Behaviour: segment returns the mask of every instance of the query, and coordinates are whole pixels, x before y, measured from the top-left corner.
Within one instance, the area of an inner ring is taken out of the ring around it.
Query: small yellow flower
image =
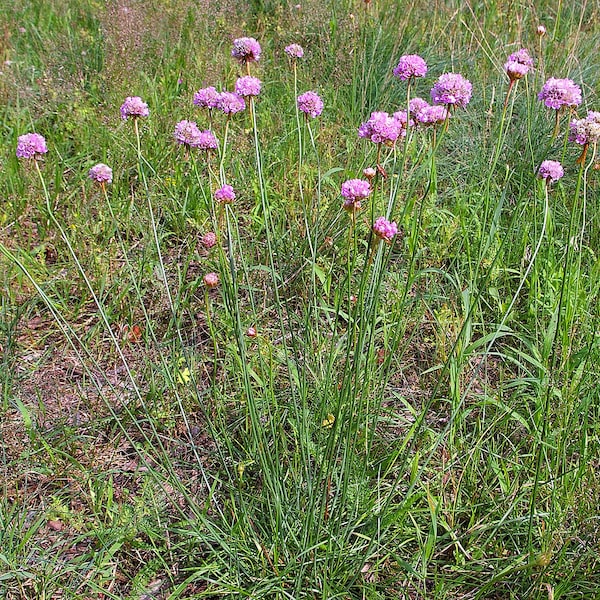
[[[328,413],[325,418],[322,422],[322,426],[325,428],[331,429],[333,426],[335,422],[335,417],[332,413]]]

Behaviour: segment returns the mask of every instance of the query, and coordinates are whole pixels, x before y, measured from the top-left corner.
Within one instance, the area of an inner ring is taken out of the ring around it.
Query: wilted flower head
[[[560,162],[556,161],[548,160],[544,160],[541,164],[538,170],[538,177],[542,178],[548,183],[556,181],[561,178],[562,178],[564,174],[564,170]]]
[[[581,145],[596,144],[600,139],[600,112],[593,111],[589,111],[586,118],[571,121],[570,126],[569,141],[577,143]]]
[[[182,120],[176,124],[174,132],[174,139],[180,144],[190,147],[200,147],[200,139],[201,133],[194,121]]]
[[[540,24],[540,25],[537,26],[536,32],[540,37],[546,34],[546,30],[545,26]]]
[[[206,248],[209,249],[215,246],[215,245],[217,241],[216,234],[213,232],[207,232],[202,236],[201,241],[202,245]]]
[[[538,95],[538,99],[544,102],[546,107],[558,110],[565,106],[574,107],[579,105],[582,100],[582,95],[581,90],[578,85],[574,83],[572,79],[565,79],[549,78],[543,86],[541,91]]]
[[[105,164],[101,163],[98,163],[90,169],[88,174],[89,178],[101,184],[106,183],[112,183],[112,169]]]
[[[253,338],[257,337],[257,332],[256,328],[251,326],[247,329],[246,334],[248,337]]]
[[[415,118],[418,123],[425,126],[432,125],[443,124],[450,116],[450,114],[447,107],[443,105],[438,105],[428,106],[430,105],[424,107],[416,113]]]
[[[235,199],[236,195],[232,186],[225,183],[222,187],[215,191],[214,196],[215,200],[220,203],[226,204],[227,203],[232,203]]]
[[[322,100],[319,95],[312,91],[309,91],[302,94],[297,97],[297,106],[300,111],[313,118],[320,116],[323,110],[324,105]]]
[[[218,107],[219,94],[214,87],[210,86],[205,88],[200,89],[194,94],[193,103],[200,107],[212,109]]]
[[[388,221],[385,217],[381,216],[375,220],[375,222],[373,225],[373,230],[376,235],[380,238],[385,241],[390,241],[398,232],[398,228],[396,222],[392,222]]]
[[[352,212],[361,208],[361,201],[367,198],[372,192],[369,182],[361,179],[352,179],[344,182],[341,187],[341,194],[344,199],[343,208]]]
[[[216,106],[226,114],[230,115],[245,110],[246,106],[244,98],[235,93],[229,92],[222,92],[219,96],[218,105]]]
[[[198,142],[197,147],[204,150],[212,150],[218,148],[218,141],[213,132],[209,130],[200,131],[198,138]]]
[[[219,283],[219,277],[217,273],[213,272],[206,274],[203,278],[204,284],[209,288],[215,288]]]
[[[376,169],[372,168],[373,167],[368,167],[363,170],[363,174],[368,180],[372,180],[376,175]]]
[[[405,55],[400,58],[399,62],[393,71],[394,76],[395,76],[402,80],[408,80],[417,77],[424,77],[427,71],[427,65],[423,58],[418,55],[414,54],[412,55]]]
[[[48,152],[47,148],[45,138],[39,134],[35,133],[28,133],[18,137],[18,141],[16,151],[16,156],[19,158],[36,158]]]
[[[380,143],[393,144],[401,134],[402,128],[401,122],[397,119],[391,116],[386,112],[372,112],[369,120],[361,124],[358,130],[359,137],[368,139],[373,142],[378,144]]]
[[[510,54],[504,66],[505,71],[511,80],[512,81],[522,78],[533,66],[533,61],[527,49],[524,48],[514,53]]]
[[[304,57],[304,52],[303,48],[299,45],[294,43],[289,45],[285,47],[284,51],[290,58],[295,59]]]
[[[411,115],[415,114],[423,108],[429,106],[429,103],[422,98],[418,97],[415,97],[410,100],[409,104],[409,108]]]
[[[431,91],[431,97],[433,102],[437,104],[451,105],[455,105],[463,107],[469,103],[472,93],[472,84],[460,74],[452,73],[445,73],[440,76],[434,85]]]
[[[261,91],[261,82],[258,78],[250,76],[244,76],[237,79],[235,86],[235,93],[241,96],[258,96]]]
[[[147,104],[139,97],[127,97],[120,108],[121,115],[122,119],[126,119],[130,117],[136,118],[141,117],[145,117],[149,115],[149,109]]]
[[[259,60],[261,52],[261,48],[260,45],[256,39],[249,37],[243,37],[234,40],[231,55],[243,64],[249,62],[255,62]]]

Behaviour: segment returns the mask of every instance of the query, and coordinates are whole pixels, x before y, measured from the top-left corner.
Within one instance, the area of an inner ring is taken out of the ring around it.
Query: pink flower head
[[[538,170],[538,177],[545,180],[547,184],[553,182],[554,182],[563,177],[564,173],[564,170],[560,162],[556,161],[548,160],[544,160],[541,164]]]
[[[46,144],[45,138],[39,134],[35,133],[28,133],[18,137],[18,141],[16,151],[16,156],[19,158],[38,158],[43,154],[47,153],[48,150]]]
[[[244,98],[235,93],[229,92],[223,92],[219,95],[218,108],[228,115],[234,114],[245,110],[246,106]]]
[[[400,58],[399,62],[393,71],[393,75],[404,81],[419,77],[423,77],[427,72],[427,65],[423,58],[418,55],[412,54],[414,55],[405,55]]]
[[[341,184],[341,194],[344,198],[343,209],[353,212],[361,208],[361,201],[367,198],[372,192],[372,190],[369,182],[361,179],[350,179]]]
[[[409,108],[411,115],[415,115],[417,113],[423,108],[430,106],[428,102],[423,99],[419,97],[415,97],[410,100],[409,104]]]
[[[407,122],[409,127],[414,127],[415,123],[412,117],[409,121],[407,110],[402,110],[394,113],[393,116],[394,119],[399,122],[401,128],[400,131],[400,137],[405,137],[407,128]]]
[[[398,232],[398,228],[396,222],[392,222],[388,221],[385,217],[381,216],[375,220],[375,222],[373,225],[373,230],[376,235],[380,238],[385,241],[390,241]]]
[[[570,126],[570,131],[568,140],[581,145],[596,144],[600,139],[600,112],[594,111],[589,111],[586,118],[571,121]]]
[[[529,69],[533,67],[533,61],[527,49],[523,48],[514,53],[510,54],[504,66],[505,71],[511,80],[512,81],[519,79],[528,73]]]
[[[113,177],[112,169],[106,165],[102,163],[98,163],[90,169],[88,174],[89,178],[101,184],[106,183],[112,183],[112,175]]]
[[[236,196],[233,187],[230,185],[226,184],[214,192],[214,197],[217,202],[225,204],[228,203],[232,203],[235,199]]]
[[[397,119],[391,116],[386,112],[372,112],[368,121],[362,123],[358,130],[359,137],[368,139],[376,144],[385,143],[389,145],[393,144],[401,134],[402,126],[401,122]]]
[[[258,78],[250,76],[244,76],[237,79],[235,86],[235,93],[242,97],[249,96],[258,96],[261,91],[261,82]]]
[[[206,274],[203,278],[204,284],[205,284],[207,288],[212,288],[210,289],[217,287],[219,283],[219,277],[217,273],[213,272]]]
[[[243,37],[234,40],[231,55],[241,63],[244,64],[248,62],[256,62],[259,60],[261,52],[261,47],[257,40],[251,37]]]
[[[217,241],[216,234],[213,232],[207,232],[202,236],[201,241],[202,245],[206,248],[209,249],[215,246]]]
[[[301,58],[304,56],[304,52],[303,48],[299,45],[294,43],[289,45],[285,47],[284,51],[290,58],[295,59]]]
[[[417,123],[425,126],[443,124],[448,119],[450,115],[447,107],[443,105],[434,105],[432,106],[427,106],[418,111],[415,117]]]
[[[437,104],[451,105],[455,105],[463,107],[469,103],[472,93],[472,84],[460,74],[452,73],[445,73],[440,76],[434,85],[431,91],[431,97],[433,102]]]
[[[147,117],[149,114],[149,109],[147,104],[139,97],[127,97],[120,108],[121,117],[125,120],[130,117],[136,118],[141,117]]]
[[[194,105],[204,108],[212,109],[218,107],[219,94],[214,87],[210,86],[205,88],[199,89],[194,95],[193,101]]]
[[[570,79],[563,79],[551,78],[546,81],[538,95],[538,99],[544,102],[546,107],[558,110],[565,106],[574,107],[579,105],[582,101],[582,95],[580,87]]]
[[[322,100],[318,94],[312,91],[309,91],[302,94],[297,97],[297,105],[299,110],[308,116],[315,118],[321,115],[323,110],[324,105]]]
[[[373,167],[368,167],[363,170],[363,174],[368,180],[372,180],[376,175],[376,169],[372,168]]]
[[[200,147],[200,137],[201,133],[194,121],[182,120],[176,124],[174,132],[174,139],[180,144],[189,147]]]
[[[546,30],[545,26],[540,24],[540,25],[537,26],[536,32],[540,37],[546,34]]]
[[[255,327],[252,326],[247,329],[246,334],[248,337],[253,338],[257,337],[257,331]]]
[[[197,148],[204,150],[213,150],[218,148],[218,141],[213,132],[209,130],[199,131],[198,141]]]

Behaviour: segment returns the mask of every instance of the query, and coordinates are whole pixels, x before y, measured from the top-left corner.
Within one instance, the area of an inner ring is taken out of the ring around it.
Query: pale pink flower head
[[[363,170],[363,174],[368,181],[372,180],[376,175],[376,169],[375,169],[371,167],[368,167]]]
[[[362,123],[358,129],[358,135],[362,138],[368,139],[374,143],[379,144],[384,143],[388,145],[393,145],[396,140],[401,136],[402,128],[402,123],[397,119],[385,112],[381,111],[372,112],[370,117],[366,122]]]
[[[207,249],[209,249],[215,246],[217,241],[216,235],[213,231],[205,233],[202,237],[201,240],[202,245]]]
[[[28,159],[32,158],[37,159],[39,158],[48,151],[46,144],[45,138],[39,134],[35,133],[28,133],[18,137],[18,141],[16,151],[16,156],[19,158],[24,158]]]
[[[313,91],[307,91],[297,97],[297,105],[299,110],[308,116],[315,118],[321,115],[324,107],[323,101],[318,94]]]
[[[369,181],[358,179],[350,179],[341,184],[341,194],[344,199],[343,208],[348,211],[353,212],[361,208],[361,201],[367,198],[371,195],[372,191]]]
[[[509,77],[511,81],[523,78],[533,66],[533,61],[527,49],[523,48],[514,53],[510,54],[504,66],[505,71]]]
[[[251,338],[256,338],[257,336],[257,331],[255,327],[252,326],[248,328],[246,332],[246,335]]]
[[[551,78],[546,81],[538,95],[538,99],[544,103],[546,107],[551,108],[555,110],[559,110],[564,107],[574,107],[579,105],[582,101],[582,95],[580,87],[570,79],[563,79]]]
[[[430,106],[429,103],[422,98],[418,97],[415,97],[410,100],[409,104],[409,108],[411,115],[415,115],[417,113],[423,108]]]
[[[120,108],[121,117],[125,120],[131,117],[135,119],[139,117],[147,117],[149,114],[149,109],[147,104],[139,97],[127,97]]]
[[[401,128],[400,131],[400,137],[406,137],[407,123],[409,127],[415,127],[415,122],[412,118],[408,119],[408,114],[406,110],[401,110],[394,113],[393,116],[394,119],[399,122]]]
[[[390,241],[398,232],[398,228],[396,222],[392,222],[388,221],[385,217],[381,216],[376,219],[373,225],[373,232],[380,238],[385,241]]]
[[[201,133],[195,122],[186,120],[182,120],[176,124],[174,132],[174,139],[180,144],[189,147],[194,147],[196,148],[200,146],[200,139]]]
[[[437,105],[429,106],[424,107],[416,113],[415,118],[418,124],[425,126],[433,126],[442,124],[451,116],[446,105]]]
[[[216,201],[223,204],[227,204],[231,203],[235,200],[236,196],[234,190],[232,186],[225,183],[222,187],[215,191],[214,196]]]
[[[564,174],[564,170],[560,162],[551,160],[544,160],[541,164],[538,170],[538,177],[545,180],[547,184],[554,182],[562,178]]]
[[[427,66],[425,60],[418,55],[414,54],[412,55],[405,55],[400,58],[399,62],[393,71],[393,75],[404,81],[419,77],[423,77],[427,72]]]
[[[585,119],[576,119],[571,121],[570,126],[570,130],[568,140],[576,143],[582,145],[596,144],[600,139],[600,112],[594,111],[589,111]]]
[[[299,45],[294,43],[285,47],[284,51],[290,58],[295,59],[302,58],[304,55],[304,49]]]
[[[197,148],[204,150],[213,150],[218,148],[218,141],[216,137],[212,131],[208,130],[204,130],[199,132]]]
[[[250,76],[244,76],[239,78],[238,78],[235,84],[235,93],[242,97],[253,96],[258,96],[261,91],[261,82],[258,78]]]
[[[454,105],[464,107],[469,103],[472,93],[472,84],[460,74],[452,73],[445,73],[440,76],[434,85],[431,91],[431,96],[432,100],[435,104]]]
[[[261,49],[260,45],[256,39],[251,37],[243,37],[234,40],[231,55],[243,64],[250,62],[256,62],[260,59]]]
[[[219,94],[214,87],[210,86],[205,88],[199,89],[194,95],[193,101],[194,105],[204,108],[212,109],[218,107]]]
[[[101,184],[108,183],[112,183],[113,174],[112,169],[105,164],[101,163],[98,163],[90,169],[88,174],[90,179],[97,182]]]
[[[204,283],[206,287],[211,289],[217,287],[219,283],[219,277],[217,273],[213,272],[206,274],[203,278]]]
[[[536,32],[540,37],[546,34],[546,29],[544,25],[541,24],[537,26]]]
[[[218,108],[226,114],[229,115],[237,113],[245,110],[246,106],[245,99],[236,93],[228,92],[223,92],[219,95]]]

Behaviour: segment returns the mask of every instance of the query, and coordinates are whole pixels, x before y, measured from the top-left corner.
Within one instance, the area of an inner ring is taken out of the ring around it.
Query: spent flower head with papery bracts
[[[235,200],[236,196],[234,189],[231,185],[225,184],[214,192],[214,197],[216,201],[223,204],[227,204],[231,203]]]
[[[313,91],[307,91],[297,97],[297,105],[299,110],[308,116],[315,118],[321,115],[324,107],[323,101],[317,93]]]
[[[390,241],[398,232],[398,227],[396,222],[392,222],[388,221],[385,217],[381,216],[376,219],[373,225],[373,232],[380,238],[385,241]]]
[[[201,241],[202,245],[207,249],[209,249],[215,246],[217,242],[217,238],[215,233],[211,231],[209,231],[202,236]]]
[[[393,70],[393,75],[404,81],[419,77],[424,77],[427,72],[427,65],[425,61],[421,56],[414,54],[410,55],[405,55],[401,57],[397,65]]]
[[[344,199],[343,208],[349,212],[353,212],[361,208],[361,201],[369,197],[372,193],[372,189],[369,181],[358,179],[351,179],[342,183],[341,190],[341,194]]]
[[[256,62],[260,59],[261,49],[259,42],[255,38],[249,37],[242,37],[234,40],[231,55],[241,63],[244,64],[250,62]]]
[[[200,147],[200,140],[201,132],[194,121],[182,120],[176,124],[174,132],[174,139],[180,144],[189,147],[197,148]]]
[[[372,112],[370,117],[366,122],[362,123],[358,129],[358,133],[359,137],[367,139],[377,144],[383,143],[389,145],[393,145],[396,140],[401,136],[403,127],[401,122],[386,112],[380,111]]]
[[[261,82],[258,78],[251,76],[243,76],[238,78],[235,84],[235,93],[242,97],[253,96],[258,96],[261,91]]]
[[[194,105],[204,108],[212,109],[217,107],[220,95],[218,91],[212,86],[207,87],[199,89],[194,95],[193,101]]]
[[[470,101],[472,94],[472,86],[471,82],[458,73],[445,73],[440,76],[431,90],[431,95],[432,101],[436,104],[441,104],[449,106],[456,106],[465,107]]]
[[[597,144],[600,139],[600,112],[594,111],[589,111],[586,117],[582,119],[576,119],[572,120],[569,127],[570,129],[568,139],[570,141],[582,145]]]
[[[95,181],[101,185],[107,183],[112,183],[113,176],[113,172],[110,167],[103,163],[98,163],[89,170],[88,174],[89,178]]]
[[[211,289],[217,287],[219,283],[219,278],[218,274],[214,272],[209,272],[211,273],[207,273],[203,278],[203,281],[206,287]]]
[[[304,55],[304,49],[298,44],[293,43],[285,47],[284,51],[290,58],[295,59],[302,58]]]
[[[228,115],[234,114],[245,110],[246,106],[244,98],[237,94],[232,92],[222,92],[219,96],[217,107],[219,109],[224,113]]]
[[[37,159],[39,158],[48,151],[45,138],[41,135],[36,133],[28,133],[18,137],[16,152],[16,157],[28,159],[32,158]]]
[[[560,110],[564,107],[577,107],[582,101],[582,95],[580,87],[570,79],[563,79],[551,78],[546,81],[538,95],[538,99],[544,103],[546,107],[556,110]]]
[[[122,119],[134,118],[145,117],[149,116],[149,109],[147,104],[139,97],[135,96],[133,97],[127,97],[121,106],[120,111]]]
[[[537,174],[539,178],[544,179],[548,183],[554,182],[558,180],[564,176],[564,170],[560,162],[551,160],[546,160],[541,163]]]

